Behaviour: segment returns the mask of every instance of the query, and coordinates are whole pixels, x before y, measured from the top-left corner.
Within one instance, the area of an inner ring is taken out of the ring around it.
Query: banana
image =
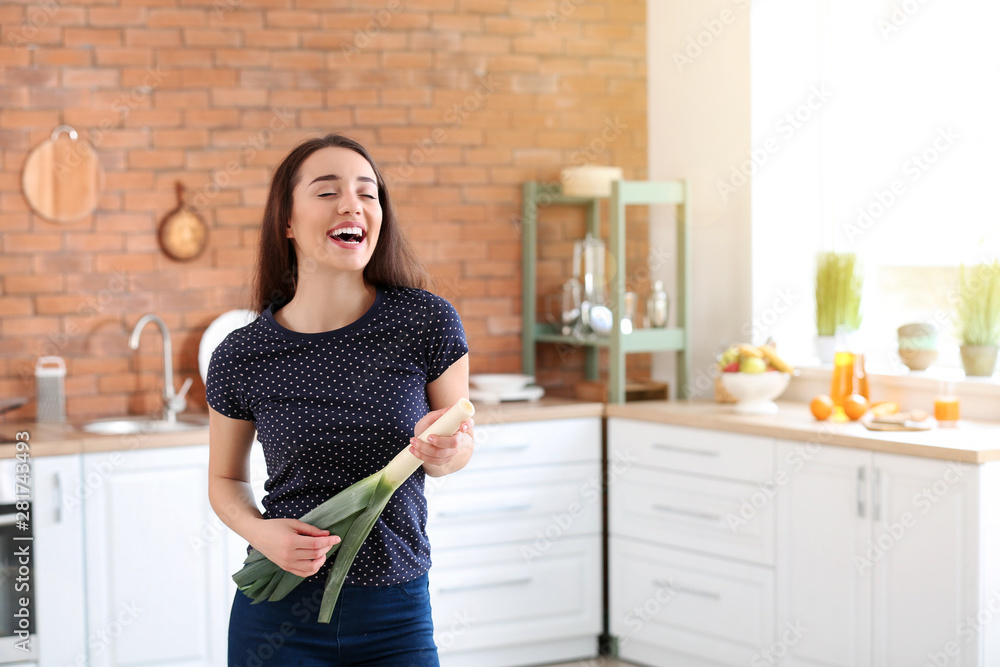
[[[738,350],[741,357],[751,357],[764,358],[764,353],[759,348],[746,343],[738,344]]]
[[[794,367],[787,362],[778,355],[774,347],[767,345],[761,345],[758,349],[763,357],[776,369],[779,371],[791,374],[795,371]]]

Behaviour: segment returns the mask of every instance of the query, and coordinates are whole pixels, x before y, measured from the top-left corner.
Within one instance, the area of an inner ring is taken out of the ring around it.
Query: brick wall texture
[[[623,167],[627,178],[647,177],[645,3],[641,0],[81,0],[31,2],[4,0],[0,13],[0,397],[35,396],[34,363],[43,354],[67,359],[67,411],[71,419],[156,411],[162,380],[162,348],[155,327],[144,333],[139,352],[128,350],[128,332],[143,313],[160,314],[172,331],[176,382],[195,376],[189,409],[204,412],[204,388],[196,368],[199,337],[213,319],[229,309],[245,307],[262,207],[272,169],[291,147],[307,137],[334,131],[357,138],[370,149],[388,181],[404,228],[435,279],[431,289],[451,300],[463,318],[470,343],[472,372],[520,372],[520,184],[526,180],[556,181],[561,168],[576,164],[613,164]],[[25,157],[60,124],[72,125],[96,150],[105,174],[97,210],[87,218],[63,225],[33,214],[20,188]],[[556,293],[567,274],[572,240],[583,236],[583,211],[553,206],[541,212],[539,293]],[[159,251],[157,225],[174,206],[177,180],[210,229],[209,249],[192,262],[176,262]],[[569,393],[573,380],[581,378],[582,353],[540,349],[539,379],[555,393]],[[629,262],[637,276],[645,251],[642,221],[628,232],[636,237]],[[6,419],[32,419],[33,401]]]

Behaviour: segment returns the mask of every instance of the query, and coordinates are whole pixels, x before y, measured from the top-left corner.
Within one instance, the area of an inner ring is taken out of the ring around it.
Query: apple
[[[746,357],[740,362],[739,369],[741,372],[748,373],[761,373],[767,371],[767,363],[764,359],[757,357]]]

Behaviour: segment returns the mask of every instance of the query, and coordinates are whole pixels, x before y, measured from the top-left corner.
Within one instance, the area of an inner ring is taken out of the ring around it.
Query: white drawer
[[[529,467],[525,469],[465,470],[458,474],[426,479],[425,489],[428,499],[428,532],[432,546],[437,549],[531,540],[534,550],[542,554],[551,542],[573,535],[599,534],[601,530],[601,470],[598,462]]]
[[[599,417],[579,418],[528,422],[476,425],[475,430],[476,445],[474,454],[466,470],[479,470],[530,465],[582,461],[599,461],[601,457],[601,421]]]
[[[611,418],[608,425],[611,463],[618,467],[628,467],[632,465],[648,466],[703,475],[752,482],[764,482],[770,480],[774,472],[774,440],[770,438],[622,419]]]
[[[582,637],[592,640],[594,648],[602,626],[601,609],[601,542],[599,536],[559,539],[539,558],[525,558],[524,549],[531,546],[523,543],[478,548],[433,550],[430,577],[435,640],[443,656],[486,649]],[[472,662],[452,659],[453,664],[479,664]]]
[[[772,645],[774,632],[774,572],[766,569],[639,543],[623,538],[612,538],[610,556],[610,583],[609,620],[611,633],[618,636],[620,658],[656,665],[684,664],[682,656],[696,657],[719,665],[753,665],[762,650]]]
[[[610,528],[612,534],[768,565],[774,565],[775,539],[775,502],[765,502],[758,507],[752,502],[764,494],[756,485],[636,468],[632,468],[615,478],[609,489]]]

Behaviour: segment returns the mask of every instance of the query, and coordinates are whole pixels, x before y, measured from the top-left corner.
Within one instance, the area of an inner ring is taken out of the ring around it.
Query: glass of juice
[[[956,426],[960,416],[960,405],[958,396],[948,394],[935,397],[934,402],[934,415],[940,427],[952,427]]]

